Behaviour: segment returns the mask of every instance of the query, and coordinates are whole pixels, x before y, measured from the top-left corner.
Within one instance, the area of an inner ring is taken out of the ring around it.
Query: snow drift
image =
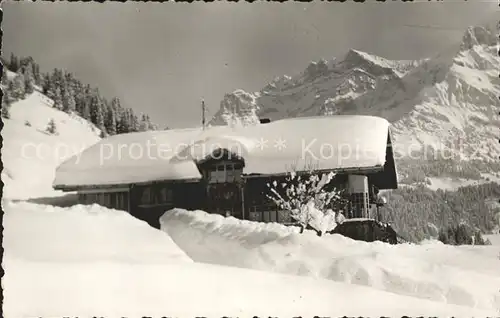
[[[4,231],[4,248],[7,255],[27,261],[46,262],[56,261],[65,263],[72,262],[118,261],[128,263],[153,263],[192,262],[190,258],[166,235],[152,228],[148,224],[137,219],[123,211],[106,209],[98,205],[85,206],[79,205],[68,208],[60,208],[47,205],[36,205],[29,203],[17,203],[5,202],[2,206],[5,212],[3,221]]]
[[[389,292],[453,304],[457,304],[492,310],[500,310],[500,296],[497,291],[500,284],[500,268],[497,256],[445,245],[435,242],[425,245],[400,245],[394,246],[379,242],[371,243],[356,241],[337,235],[318,237],[315,233],[297,234],[295,229],[272,223],[259,223],[228,218],[199,211],[188,211],[177,209],[166,212],[161,219],[162,230],[168,233],[177,244],[195,261],[312,277],[368,286]]]
[[[122,212],[95,206],[64,209],[25,203],[11,204],[5,206],[4,258],[2,266],[5,272],[2,283],[4,293],[3,314],[8,317],[100,316],[104,317],[163,316],[191,317],[196,316],[221,316],[258,317],[279,316],[367,316],[430,315],[463,317],[493,315],[493,312],[417,299],[379,291],[366,287],[342,284],[326,280],[269,273],[247,269],[192,263],[165,234]],[[352,299],[359,297],[365,300],[353,306]]]

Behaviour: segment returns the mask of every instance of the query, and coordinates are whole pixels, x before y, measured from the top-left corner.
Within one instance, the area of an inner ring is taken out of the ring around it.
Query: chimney
[[[259,123],[264,124],[269,123],[271,122],[269,118],[262,118],[258,120],[261,122]]]

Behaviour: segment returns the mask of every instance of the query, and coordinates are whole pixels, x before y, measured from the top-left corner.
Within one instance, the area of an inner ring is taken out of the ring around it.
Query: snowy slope
[[[333,316],[452,316],[456,317],[493,316],[496,311],[452,305],[385,292],[364,286],[358,286],[307,277],[302,277],[216,265],[194,263],[181,256],[179,251],[166,234],[151,228],[124,212],[110,210],[96,206],[90,207],[75,206],[69,209],[58,209],[26,203],[7,205],[4,220],[8,225],[4,234],[4,251],[3,268],[5,272],[2,282],[4,296],[3,311],[4,317],[54,317],[58,316],[99,317],[169,316],[184,317],[236,316],[240,317]],[[362,298],[362,302],[352,302],[356,298]],[[97,224],[93,230],[90,223]],[[69,233],[76,233],[73,239]]]
[[[495,119],[500,103],[497,97],[500,93],[500,81],[498,74],[500,59],[497,55],[496,32],[493,26],[470,27],[464,34],[462,42],[429,58],[418,61],[393,61],[356,50],[351,50],[341,57],[328,61],[311,62],[303,72],[294,76],[280,76],[257,93],[248,93],[241,90],[226,95],[219,111],[212,120],[211,124],[223,124],[228,112],[233,111],[245,121],[250,122],[249,116],[269,117],[273,120],[286,117],[338,114],[380,115],[392,123],[395,136],[395,149],[403,155],[416,155],[418,149],[427,159],[424,149],[451,149],[451,157],[458,159],[479,158],[496,160],[500,154],[500,146],[497,141],[499,126]]]
[[[5,185],[3,197],[13,199],[23,199],[54,194],[52,187],[56,166],[64,160],[88,147],[99,140],[100,131],[87,121],[75,115],[70,115],[51,107],[54,102],[39,92],[34,92],[25,99],[13,103],[10,109],[11,119],[3,119],[4,125],[1,133],[3,138],[2,157],[3,166],[2,175],[2,180]],[[58,135],[50,135],[45,132],[49,119],[55,119]],[[25,122],[29,122],[32,126],[27,126]]]
[[[329,235],[319,238],[315,233],[297,234],[291,228],[277,224],[271,224],[237,220],[233,218],[228,219],[200,211],[188,211],[176,209],[165,213],[161,220],[162,228],[194,261],[217,264],[326,279],[341,282],[367,286],[383,291],[441,302],[491,310],[500,310],[500,295],[497,290],[500,285],[500,261],[498,257],[500,250],[497,246],[473,247],[460,247],[446,246],[439,242],[428,242],[424,245],[400,245],[394,246],[379,242],[369,243],[352,240],[339,235]]]

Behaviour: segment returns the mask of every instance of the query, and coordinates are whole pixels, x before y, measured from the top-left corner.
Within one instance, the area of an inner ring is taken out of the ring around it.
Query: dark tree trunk
[[[300,230],[300,234],[304,233],[306,226],[303,224],[299,224]]]

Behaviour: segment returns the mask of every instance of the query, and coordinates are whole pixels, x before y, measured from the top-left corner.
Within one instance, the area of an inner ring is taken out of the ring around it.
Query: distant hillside
[[[100,139],[109,135],[157,129],[146,114],[135,115],[132,109],[122,107],[118,98],[107,99],[100,95],[99,90],[83,84],[70,73],[56,68],[52,73],[41,73],[39,66],[32,57],[20,58],[12,54],[9,60],[2,59],[4,70],[2,81],[3,96],[1,113],[4,126],[1,132],[3,139],[2,156],[3,168],[1,176],[4,184],[3,198],[22,199],[54,195],[52,184],[56,167],[63,161],[80,152]]]
[[[41,92],[53,101],[53,107],[69,114],[76,114],[92,123],[102,131],[102,137],[109,135],[150,130],[156,130],[158,126],[150,120],[149,115],[142,113],[137,115],[132,109],[122,107],[119,99],[115,97],[108,99],[101,95],[98,89],[83,83],[71,73],[61,69],[55,69],[50,73],[42,73],[39,66],[32,57],[19,58],[12,54],[9,60],[2,59],[6,68],[15,75],[1,77],[4,90],[3,104],[9,105],[14,101],[22,99],[36,90]]]

